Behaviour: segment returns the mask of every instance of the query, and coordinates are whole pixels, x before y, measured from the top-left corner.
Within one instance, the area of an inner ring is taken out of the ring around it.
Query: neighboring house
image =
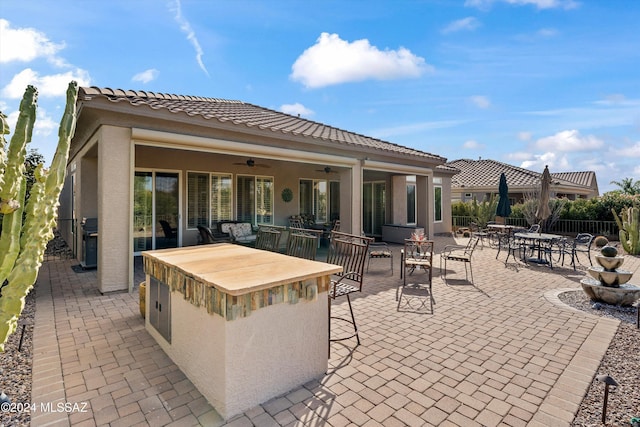
[[[481,201],[488,198],[493,194],[497,195],[500,176],[504,171],[507,180],[510,201],[514,204],[522,202],[527,194],[539,192],[542,171],[536,172],[492,160],[480,160],[458,159],[446,164],[461,171],[452,178],[452,201],[470,201],[474,199]],[[551,191],[553,196],[559,198],[563,197],[573,200],[580,198],[591,198],[599,195],[598,187],[595,172],[589,171],[575,172],[551,173],[552,179]]]
[[[302,213],[315,216],[316,222],[325,224],[339,217],[343,231],[379,236],[383,225],[388,223],[423,227],[429,236],[451,230],[450,203],[451,176],[458,171],[445,165],[446,158],[239,101],[82,86],[77,100],[78,122],[69,157],[66,183],[60,200],[59,227],[63,237],[77,248],[82,248],[83,236],[80,224],[83,218],[98,218],[97,267],[98,285],[101,292],[132,289],[134,256],[145,250],[197,244],[197,225],[210,225],[218,221],[236,220],[259,224],[287,225],[290,216]],[[83,251],[78,249],[78,258],[82,259]]]

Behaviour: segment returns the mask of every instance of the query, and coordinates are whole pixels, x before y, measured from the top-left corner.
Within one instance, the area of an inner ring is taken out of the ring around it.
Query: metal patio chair
[[[279,252],[279,248],[280,238],[282,233],[280,229],[269,227],[261,226],[257,232],[255,244],[255,248],[269,251],[274,252]]]
[[[470,282],[473,286],[472,258],[473,252],[477,246],[479,239],[478,237],[472,236],[466,246],[458,245],[448,245],[443,248],[440,260],[440,269],[443,273],[443,279],[446,283],[446,267],[448,261],[453,261],[462,262],[465,267],[465,274],[466,280],[469,280],[469,272],[472,280]],[[444,269],[443,271],[442,264],[444,259]],[[469,267],[469,271],[467,271],[467,264]]]
[[[328,292],[329,324],[329,341],[340,341],[355,337],[359,346],[360,342],[356,322],[350,298],[351,293],[361,292],[363,283],[364,267],[369,245],[375,239],[367,237],[332,231],[329,248],[327,256],[327,263],[342,266],[343,271],[332,276]],[[331,301],[343,296],[346,296],[350,311],[351,319],[340,317],[331,317]],[[331,338],[331,319],[347,322],[353,326],[354,333],[345,337]]]
[[[310,233],[306,233],[302,230],[294,230],[292,229],[288,238],[286,252],[287,255],[311,260],[315,260],[318,246],[318,236]]]
[[[429,240],[405,239],[402,258],[403,282],[401,286],[396,289],[396,299],[398,303],[397,309],[400,310],[403,299],[412,310],[419,311],[426,306],[427,301],[424,297],[428,296],[431,313],[433,313],[433,306],[435,302],[432,291],[433,265],[433,260],[434,242]],[[423,270],[426,274],[426,283],[416,282],[407,284],[407,277],[417,271]],[[417,307],[413,304],[416,300],[420,305]]]

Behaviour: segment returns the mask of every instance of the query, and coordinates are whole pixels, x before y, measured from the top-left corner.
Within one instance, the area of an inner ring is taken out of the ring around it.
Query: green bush
[[[631,195],[614,192],[608,192],[601,196],[590,199],[584,199],[570,200],[562,199],[563,205],[561,208],[559,219],[566,220],[585,220],[608,221],[614,221],[612,209],[619,213],[624,208],[635,206],[640,206],[640,195]],[[474,206],[473,202],[457,202],[452,204],[452,215],[457,216],[477,216],[478,203]],[[525,204],[521,203],[512,206],[512,212],[509,218],[526,218],[530,215],[532,207],[530,204],[536,201],[530,201]],[[559,208],[559,204],[552,199],[552,203]]]

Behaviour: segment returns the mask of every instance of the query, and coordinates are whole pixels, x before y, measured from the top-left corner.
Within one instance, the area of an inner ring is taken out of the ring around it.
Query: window
[[[331,181],[329,185],[330,185],[330,192],[329,190],[330,201],[329,205],[330,211],[330,221],[338,220],[340,217],[340,181]]]
[[[300,202],[299,211],[301,215],[313,216],[317,223],[326,223],[330,220],[339,219],[339,197],[339,182],[330,182],[326,180],[315,180],[301,179],[299,186],[299,198]]]
[[[273,224],[274,186],[273,177],[242,176],[237,176],[237,195],[236,204],[237,220],[254,224]]]
[[[434,221],[437,222],[441,222],[442,220],[442,187],[440,186],[434,186]]]
[[[407,224],[416,224],[416,218],[417,214],[416,209],[417,209],[416,200],[416,184],[407,184]]]
[[[273,179],[266,177],[256,177],[256,222],[259,224],[273,224],[273,202],[274,198],[273,185]]]
[[[187,227],[192,229],[200,225],[209,226],[212,222],[224,220],[230,220],[233,218],[232,205],[232,176],[228,174],[202,173],[189,172],[187,180]]]
[[[210,206],[211,212],[211,222],[215,222],[232,219],[232,179],[231,175],[225,175],[211,174],[211,202]]]

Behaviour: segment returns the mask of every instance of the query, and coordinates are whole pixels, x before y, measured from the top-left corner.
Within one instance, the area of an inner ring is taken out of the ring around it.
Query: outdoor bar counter
[[[327,370],[328,326],[327,291],[331,274],[341,271],[340,266],[297,258],[234,244],[215,244],[201,246],[143,252],[146,281],[146,328],[166,353],[221,415],[227,419],[324,374]]]

